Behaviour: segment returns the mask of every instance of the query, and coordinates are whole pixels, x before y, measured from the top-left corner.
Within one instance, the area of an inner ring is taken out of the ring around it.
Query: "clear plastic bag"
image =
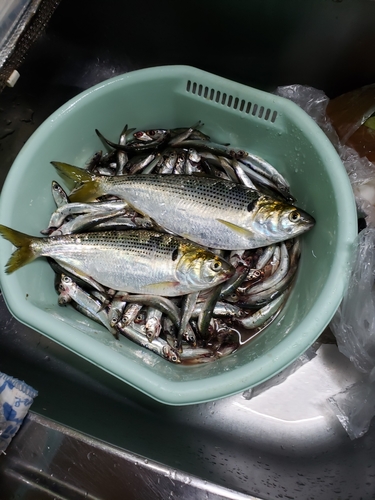
[[[332,143],[339,155],[344,165],[349,177],[353,190],[359,212],[365,217],[367,226],[371,227],[375,227],[375,165],[365,156],[361,157],[358,152],[343,140],[358,130],[358,128],[374,109],[369,104],[360,117],[356,116],[354,121],[350,127],[346,128],[343,138],[340,138],[327,114],[327,110],[330,100],[323,91],[307,86],[295,84],[276,88],[275,94],[290,99],[298,105],[309,114],[325,133]],[[367,86],[363,92],[368,88],[373,86]]]
[[[332,409],[349,436],[352,440],[362,437],[368,431],[372,419],[375,414],[375,383],[368,379],[356,383],[349,387],[345,390],[327,399],[328,404]]]
[[[367,228],[359,233],[357,240],[357,250],[355,255],[348,288],[338,309],[330,324],[330,328],[335,336],[339,350],[352,361],[358,370],[369,374],[375,365],[375,292],[374,288],[375,266],[375,229]]]
[[[330,324],[330,328],[335,336],[339,350],[350,359],[359,372],[363,373],[362,380],[326,400],[328,405],[334,412],[351,439],[361,437],[366,433],[375,414],[375,292],[374,288],[375,274],[375,165],[370,160],[369,148],[366,146],[366,155],[358,153],[358,147],[361,143],[361,136],[358,131],[362,128],[364,123],[375,110],[375,85],[368,86],[338,98],[332,107],[329,98],[321,91],[304,85],[293,85],[278,88],[275,93],[291,100],[307,112],[322,129],[335,147],[346,169],[352,186],[359,214],[365,216],[367,228],[359,233],[353,259],[348,288],[338,309]],[[335,128],[329,117],[334,117]],[[350,146],[357,145],[357,150]],[[369,131],[364,132],[369,136]]]

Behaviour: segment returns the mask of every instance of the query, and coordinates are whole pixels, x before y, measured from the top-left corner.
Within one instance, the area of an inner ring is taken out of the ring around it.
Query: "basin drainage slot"
[[[273,123],[276,121],[278,115],[277,111],[259,104],[241,99],[240,98],[213,88],[208,87],[196,82],[187,79],[186,91],[190,93],[217,103],[217,104],[231,108],[245,114],[250,114],[255,117]]]

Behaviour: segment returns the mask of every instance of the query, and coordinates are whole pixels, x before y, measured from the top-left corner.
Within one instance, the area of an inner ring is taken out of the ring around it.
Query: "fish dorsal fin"
[[[67,179],[76,183],[86,182],[91,180],[96,177],[88,171],[70,164],[65,163],[63,162],[51,161],[51,163],[56,169],[60,174],[62,176]]]
[[[255,236],[253,232],[247,229],[237,225],[231,222],[223,220],[224,219],[216,219],[216,220],[224,225],[241,237],[249,239],[253,239]]]

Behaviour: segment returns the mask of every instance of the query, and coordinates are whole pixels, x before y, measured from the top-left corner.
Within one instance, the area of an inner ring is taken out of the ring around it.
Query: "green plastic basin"
[[[148,395],[167,404],[183,405],[212,400],[240,392],[273,376],[292,362],[314,342],[330,321],[340,302],[347,283],[351,250],[357,231],[357,218],[353,194],[345,169],[329,140],[308,115],[292,102],[191,67],[181,66],[166,66],[135,71],[106,81],[82,93],[61,107],[38,128],[19,153],[6,179],[0,199],[0,223],[36,236],[48,225],[50,214],[55,208],[51,192],[51,180],[63,183],[50,163],[54,160],[83,166],[94,152],[104,148],[95,131],[96,127],[107,137],[115,140],[126,123],[131,127],[144,128],[190,126],[200,120],[204,123],[204,131],[216,140],[246,149],[265,158],[287,178],[299,206],[315,217],[317,225],[302,237],[302,254],[296,281],[282,314],[262,334],[230,356],[211,363],[194,366],[173,365],[124,338],[115,342],[110,333],[71,308],[58,306],[54,283],[54,274],[45,259],[39,259],[10,275],[5,274],[4,267],[13,249],[9,242],[0,237],[0,280],[7,306],[17,319]]]

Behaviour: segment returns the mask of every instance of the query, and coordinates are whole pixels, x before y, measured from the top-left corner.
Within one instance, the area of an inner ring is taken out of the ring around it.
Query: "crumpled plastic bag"
[[[331,322],[330,327],[336,339],[339,350],[348,357],[359,371],[365,373],[370,373],[375,365],[375,291],[374,287],[375,269],[375,228],[367,228],[360,232],[357,238],[357,248],[355,253],[347,290],[340,305]]]
[[[336,100],[333,107],[324,92],[311,87],[300,85],[291,85],[277,88],[276,94],[291,100],[307,112],[321,128],[330,140],[341,158],[350,179],[359,213],[365,217],[367,227],[359,233],[348,288],[338,309],[330,324],[330,328],[335,336],[339,350],[350,359],[362,376],[362,380],[329,398],[327,402],[352,440],[365,435],[375,414],[375,292],[374,288],[375,274],[375,164],[370,161],[372,152],[371,148],[365,147],[365,154],[360,155],[353,145],[360,151],[361,135],[355,142],[353,138],[375,111],[375,85],[365,87]],[[334,117],[335,127],[329,117]],[[355,105],[359,100],[361,105]],[[340,100],[343,104],[340,109]],[[348,116],[352,118],[351,123]]]
[[[362,106],[360,113],[356,115],[352,124],[341,128],[336,124],[341,135],[341,139],[327,114],[331,101],[322,90],[307,86],[295,84],[276,88],[275,94],[291,100],[301,107],[320,126],[332,143],[340,157],[348,174],[353,190],[358,210],[365,218],[367,226],[375,228],[375,166],[366,156],[362,156],[352,147],[354,143],[349,141],[356,132],[362,128],[361,126],[375,110],[375,106],[366,94],[367,88],[371,87],[372,93],[375,97],[375,86],[369,86],[357,90],[352,97],[364,96],[368,99]],[[334,100],[339,103],[341,96]],[[373,131],[375,143],[375,129]]]
[[[0,454],[5,452],[13,437],[17,432],[21,425],[32,403],[38,392],[24,382],[0,372]]]
[[[370,377],[356,383],[328,399],[328,404],[331,408],[351,439],[353,440],[362,437],[368,431],[372,419],[375,414],[375,383]]]

